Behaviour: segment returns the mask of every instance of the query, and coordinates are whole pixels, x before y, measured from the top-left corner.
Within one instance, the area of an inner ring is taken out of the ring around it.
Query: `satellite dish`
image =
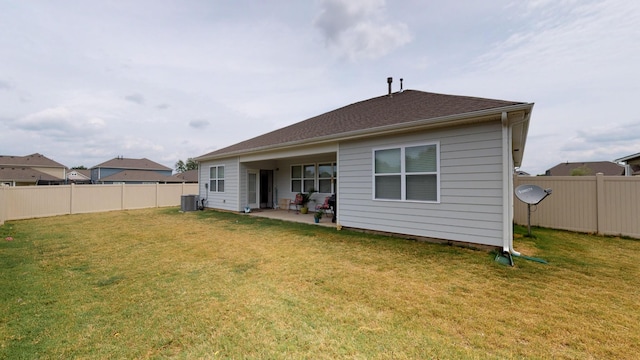
[[[528,212],[528,236],[531,236],[531,228],[530,224],[531,210],[531,205],[536,205],[552,193],[552,189],[543,189],[536,185],[529,185],[525,184],[518,186],[515,190],[515,194],[518,199],[523,202],[527,204]]]
[[[534,185],[528,185],[524,184],[526,185],[521,185],[516,188],[515,193],[519,200],[523,202],[531,205],[535,205],[542,201],[546,197],[552,193],[552,189],[543,189],[538,186]]]

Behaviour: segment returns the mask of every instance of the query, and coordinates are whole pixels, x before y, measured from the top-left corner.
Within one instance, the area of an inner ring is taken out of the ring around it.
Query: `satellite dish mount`
[[[527,226],[528,232],[528,236],[531,237],[531,223],[530,219],[531,215],[531,205],[536,205],[552,193],[552,189],[543,189],[536,185],[519,185],[515,190],[515,194],[518,199],[523,202],[527,204],[528,214],[527,220],[528,220]]]

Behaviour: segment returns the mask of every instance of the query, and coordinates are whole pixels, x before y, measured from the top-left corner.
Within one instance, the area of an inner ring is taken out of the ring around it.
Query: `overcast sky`
[[[147,0],[114,1],[62,0],[0,0],[0,154],[22,156],[38,152],[69,167],[81,165],[90,167],[118,156],[150,159],[173,168],[176,160],[197,156],[349,104],[387,93],[386,77],[394,76],[394,90],[399,90],[399,78],[404,78],[405,89],[535,103],[522,169],[536,175],[561,162],[609,160],[640,152],[640,115],[634,104],[640,103],[640,0],[599,1],[543,0],[528,1],[332,0],[287,1]]]

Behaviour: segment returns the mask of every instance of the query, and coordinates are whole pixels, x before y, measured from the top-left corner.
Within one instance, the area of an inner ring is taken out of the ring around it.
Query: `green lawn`
[[[495,254],[456,247],[362,234],[355,232],[212,211],[179,213],[176,207],[67,216],[8,222],[0,228],[0,359],[134,358],[373,359],[479,358],[631,359],[640,354],[640,240],[596,236],[533,228],[534,238],[524,237],[525,229],[516,228],[515,247],[524,254],[548,260],[548,265],[516,257],[514,268],[494,262]]]

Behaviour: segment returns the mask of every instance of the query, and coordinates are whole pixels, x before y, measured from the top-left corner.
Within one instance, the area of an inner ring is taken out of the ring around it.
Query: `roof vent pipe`
[[[393,79],[392,77],[388,77],[387,79],[388,87],[388,93],[389,97],[392,97],[392,84],[391,86]]]
[[[400,78],[400,92],[404,91],[403,90],[403,78]]]

